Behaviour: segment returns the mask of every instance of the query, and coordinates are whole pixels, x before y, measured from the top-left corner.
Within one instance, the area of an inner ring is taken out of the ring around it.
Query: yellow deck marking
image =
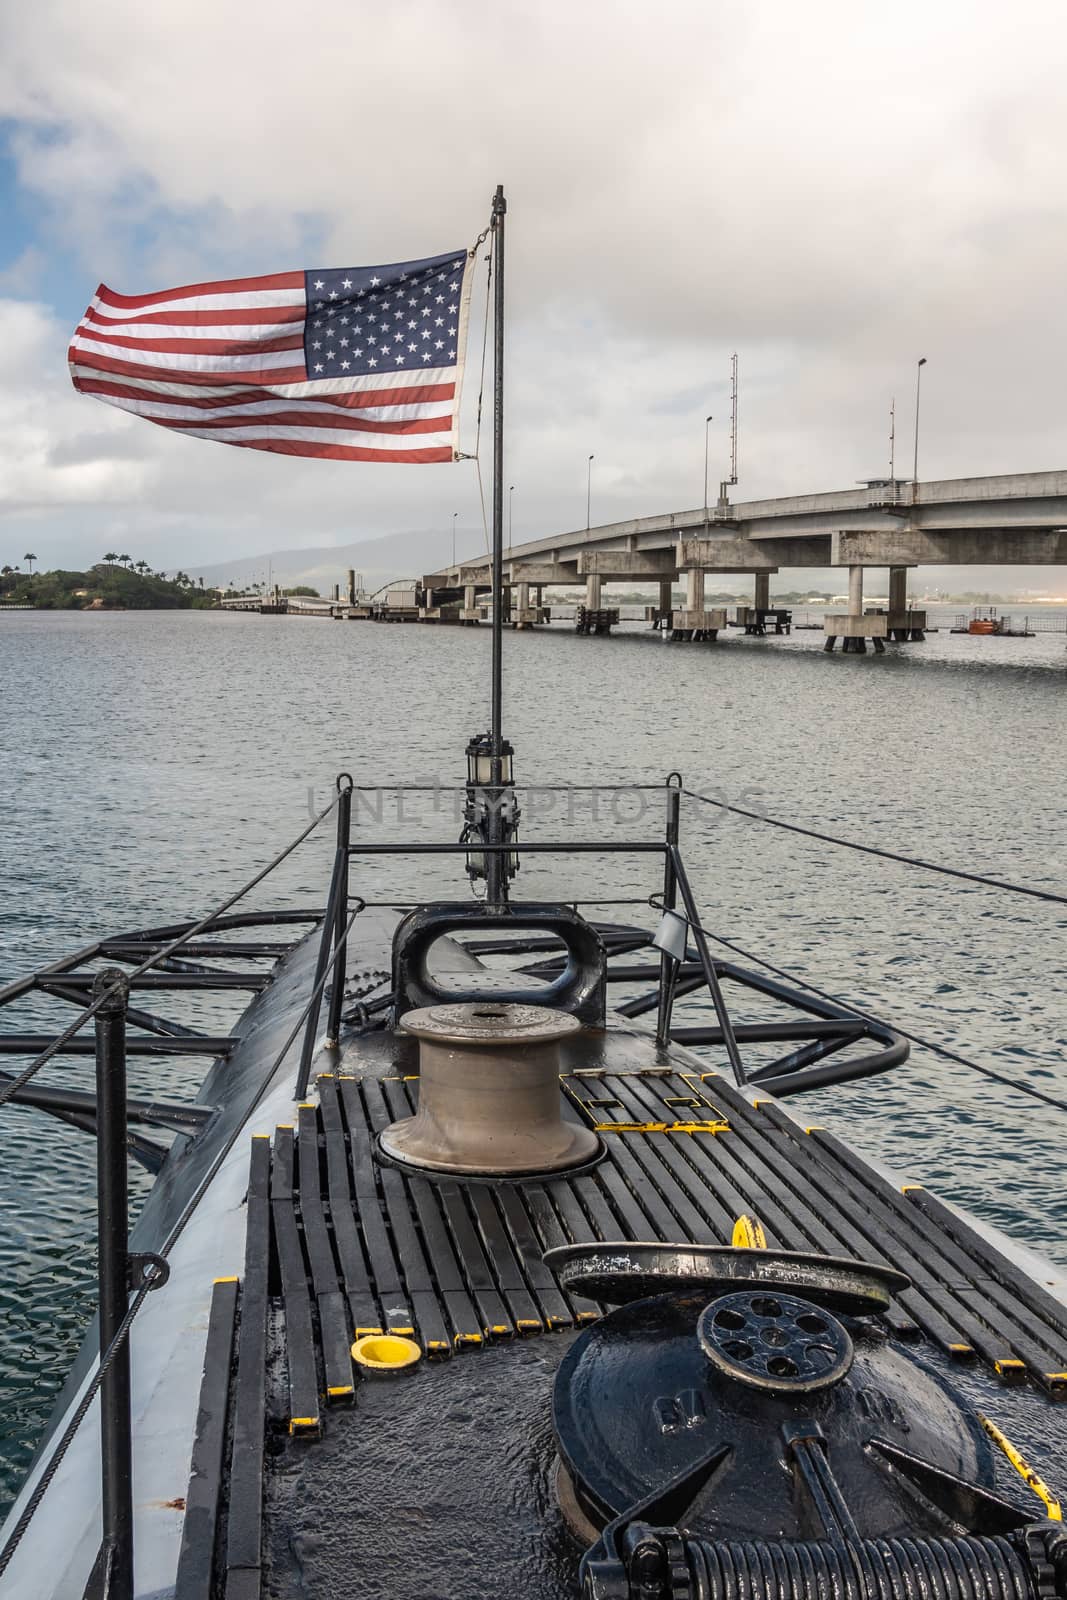
[[[1046,1484],[995,1424],[979,1412],[979,1419],[985,1431],[1006,1457],[1031,1490],[1045,1505],[1048,1518],[1055,1521],[1062,1521],[1062,1507]]]
[[[741,1215],[736,1220],[733,1227],[731,1244],[735,1249],[765,1249],[767,1243],[764,1231],[758,1220],[747,1215]]]

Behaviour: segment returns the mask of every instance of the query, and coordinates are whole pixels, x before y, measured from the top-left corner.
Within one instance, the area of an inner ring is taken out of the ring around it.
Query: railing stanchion
[[[338,781],[338,837],[315,971],[314,989],[315,999],[307,1018],[295,1091],[296,1099],[302,1099],[307,1092],[320,1013],[323,984],[339,929],[346,925],[339,921],[339,906],[343,898],[346,904],[349,867],[351,784],[345,789]],[[334,984],[335,991],[343,991],[343,965],[340,965],[342,981]],[[332,998],[330,1012],[332,1017],[333,1005]]]
[[[334,938],[337,942],[334,959],[327,1028],[327,1044],[335,1046],[339,1043],[346,968],[347,943],[349,856],[351,833],[352,785],[350,779],[348,785],[339,788],[337,816],[337,864],[340,870]]]
[[[96,975],[93,1000],[108,995],[95,1017],[96,1053],[99,1331],[101,1358],[106,1354],[127,1314],[129,1299],[126,1068],[125,1038],[128,989],[126,974],[112,967]],[[100,1394],[103,1539],[101,1553],[105,1594],[112,1600],[131,1600],[134,1595],[130,1347],[128,1337],[116,1352],[101,1381]]]
[[[677,882],[672,852],[678,848],[681,791],[677,785],[670,784],[667,789],[666,839],[667,848],[664,864],[663,907],[665,911],[675,910]],[[679,964],[665,951],[660,952],[659,997],[656,1038],[658,1046],[665,1047],[669,1044],[674,996]]]
[[[714,1005],[724,1044],[736,1081],[740,1085],[747,1081],[747,1076],[740,1054],[736,1038],[708,944],[701,925],[698,911],[679,851],[675,845],[670,852],[685,912],[689,921],[707,985]]]

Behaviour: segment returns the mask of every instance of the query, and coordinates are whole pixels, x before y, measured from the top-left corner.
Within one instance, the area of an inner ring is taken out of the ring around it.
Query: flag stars
[[[407,270],[337,269],[306,279],[305,347],[308,377],[345,380],[339,387],[359,387],[359,375],[382,369],[384,375],[408,365],[441,366],[456,360],[458,296],[468,258],[464,255]]]

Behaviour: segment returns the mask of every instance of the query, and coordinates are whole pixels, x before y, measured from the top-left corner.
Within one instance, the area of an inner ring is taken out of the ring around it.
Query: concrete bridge
[[[1067,470],[920,482],[897,479],[872,479],[856,489],[732,504],[723,500],[711,507],[634,519],[533,540],[505,551],[504,577],[512,598],[512,618],[520,627],[539,621],[544,588],[585,583],[585,612],[609,617],[603,606],[603,585],[615,582],[659,582],[658,620],[682,637],[707,637],[726,625],[725,611],[704,606],[705,574],[750,573],[754,579],[754,610],[769,609],[769,577],[781,568],[848,568],[849,614],[826,617],[827,649],[841,636],[847,649],[864,650],[866,640],[921,638],[926,614],[907,610],[907,569],[928,564],[1067,565]],[[482,556],[424,576],[427,610],[461,598],[460,619],[477,620],[479,596],[491,588],[489,557]],[[889,569],[889,610],[865,613],[862,596],[866,568]],[[685,581],[685,607],[672,610],[672,585],[681,578]]]

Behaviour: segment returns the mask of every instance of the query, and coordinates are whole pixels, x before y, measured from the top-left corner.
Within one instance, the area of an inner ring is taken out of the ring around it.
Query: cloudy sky
[[[471,548],[482,542],[473,465],[398,467],[278,458],[176,436],[73,393],[64,360],[70,332],[99,282],[133,295],[201,279],[433,255],[473,240],[498,180],[509,192],[509,427],[506,481],[514,484],[515,542],[584,521],[587,455],[594,452],[593,521],[701,504],[705,416],[712,411],[712,482],[728,465],[728,360],[741,359],[740,498],[841,487],[888,470],[888,406],[897,396],[898,468],[910,466],[916,358],[924,356],[920,477],[1063,467],[1067,17],[1060,3],[832,0],[397,0],[294,7],[279,0],[39,0],[0,8],[0,541],[5,561],[33,548],[44,566],[86,564],[114,545],[164,567],[439,528],[444,557],[456,508]]]

